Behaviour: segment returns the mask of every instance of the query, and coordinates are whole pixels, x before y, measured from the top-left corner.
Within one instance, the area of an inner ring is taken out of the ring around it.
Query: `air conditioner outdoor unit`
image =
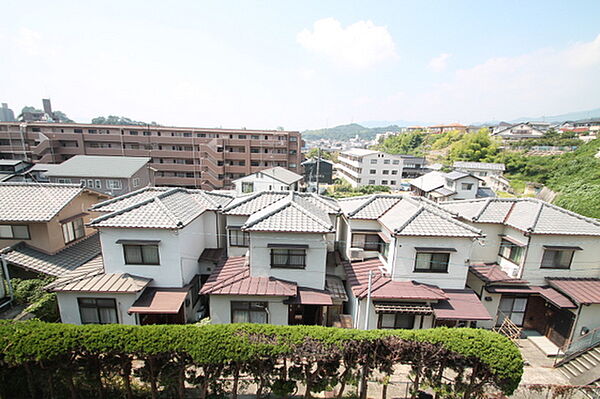
[[[363,261],[364,259],[364,250],[361,248],[350,248],[350,257],[352,261],[357,260]]]

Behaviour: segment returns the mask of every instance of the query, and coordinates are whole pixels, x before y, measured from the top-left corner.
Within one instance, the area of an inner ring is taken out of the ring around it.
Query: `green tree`
[[[323,150],[321,150],[320,153],[321,159],[329,160],[332,161],[336,161],[337,159],[337,154]],[[316,159],[319,155],[319,149],[317,148],[311,148],[304,156],[308,159]]]
[[[53,112],[54,116],[59,118],[59,121],[63,123],[74,123],[74,121],[67,116],[64,112],[58,110]]]
[[[450,148],[449,157],[451,161],[461,160],[466,161],[482,162],[491,161],[495,158],[499,151],[499,143],[495,140],[491,138],[487,129],[480,129],[477,133],[465,134],[460,140],[453,143]]]
[[[424,142],[424,134],[416,132],[409,133],[405,133],[389,136],[380,143],[373,147],[377,150],[392,154],[401,154],[420,155],[422,152],[422,146]]]

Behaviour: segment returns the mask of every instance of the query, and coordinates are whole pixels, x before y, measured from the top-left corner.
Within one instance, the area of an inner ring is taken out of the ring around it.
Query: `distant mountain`
[[[394,125],[383,127],[370,128],[354,123],[354,124],[342,125],[331,128],[327,128],[312,130],[307,130],[302,132],[303,138],[309,140],[327,139],[340,140],[347,140],[356,136],[357,135],[364,139],[370,140],[375,138],[376,134],[391,131],[398,131],[400,126]]]
[[[574,121],[583,119],[594,118],[600,117],[600,108],[596,108],[596,109],[584,111],[575,112],[552,116],[546,116],[534,118],[529,117],[525,117],[519,118],[509,121],[511,123],[516,123],[528,121],[542,121],[554,123],[566,121]]]

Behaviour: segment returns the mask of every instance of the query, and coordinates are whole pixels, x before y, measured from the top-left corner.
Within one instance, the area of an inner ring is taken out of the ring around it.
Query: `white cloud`
[[[448,53],[443,53],[438,56],[430,60],[429,64],[429,68],[437,72],[439,72],[445,69],[446,68],[448,59],[452,56]]]
[[[339,21],[333,18],[326,18],[314,22],[312,30],[306,29],[297,34],[297,42],[305,48],[318,54],[324,55],[341,65],[359,69],[367,68],[376,64],[396,57],[395,44],[386,26],[377,26],[371,21],[359,21],[344,28]]]
[[[303,79],[307,81],[312,80],[314,77],[316,73],[317,72],[313,69],[309,68],[300,68],[298,71],[299,76]]]

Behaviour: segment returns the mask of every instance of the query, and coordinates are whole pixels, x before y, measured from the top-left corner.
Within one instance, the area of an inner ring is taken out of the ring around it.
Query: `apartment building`
[[[378,185],[387,186],[394,190],[399,190],[401,186],[401,182],[403,171],[403,158],[399,155],[395,155],[367,149],[354,148],[349,150],[341,152],[338,157],[338,162],[336,168],[340,176],[354,187],[370,185]]]
[[[155,181],[156,186],[177,186],[208,189],[230,188],[234,179],[265,169],[280,166],[300,174],[302,140],[299,132],[289,131],[188,128],[153,126],[122,126],[41,122],[21,123],[2,122],[0,126],[0,158],[29,160],[35,163],[60,163],[75,155],[151,157],[150,166],[156,170]]]

